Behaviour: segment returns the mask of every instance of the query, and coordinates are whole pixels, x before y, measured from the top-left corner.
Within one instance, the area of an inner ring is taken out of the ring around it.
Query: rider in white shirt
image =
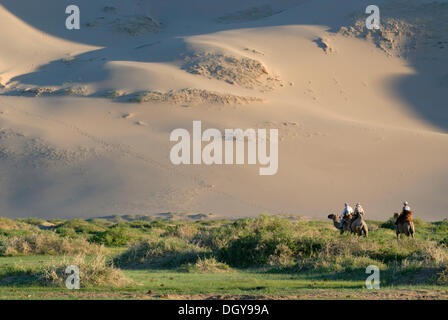
[[[411,210],[411,209],[407,201],[406,200],[403,204],[403,212],[407,211],[410,212]]]
[[[344,204],[344,209],[340,216],[340,225],[342,229],[344,218],[346,215],[353,214],[354,212],[353,208],[347,203]]]
[[[355,207],[354,214],[355,212],[355,216],[358,214],[364,214],[364,210],[360,203],[357,203]]]

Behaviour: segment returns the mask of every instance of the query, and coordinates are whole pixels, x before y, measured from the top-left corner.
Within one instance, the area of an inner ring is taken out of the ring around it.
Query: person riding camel
[[[354,212],[355,217],[358,217],[360,213],[362,215],[364,214],[364,210],[360,203],[357,203],[355,207]]]
[[[395,224],[397,225],[399,221],[404,220],[406,220],[412,213],[411,209],[408,202],[406,200],[403,204],[403,208],[401,213],[396,220]]]
[[[344,222],[344,217],[348,215],[352,215],[354,212],[353,208],[347,203],[344,204],[344,209],[340,216],[340,227],[342,230]]]

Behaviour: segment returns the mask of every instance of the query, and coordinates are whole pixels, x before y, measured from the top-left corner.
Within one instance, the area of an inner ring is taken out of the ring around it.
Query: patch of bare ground
[[[321,299],[325,300],[342,299],[379,300],[420,300],[424,299],[431,300],[448,299],[448,294],[446,291],[428,290],[421,289],[423,290],[382,290],[374,291],[352,292],[322,291],[318,290],[297,295],[239,295],[217,294],[180,295],[168,294],[155,294],[150,297],[161,299],[186,300],[310,300]]]
[[[417,289],[413,290],[405,289],[396,289],[392,290],[388,289],[379,289],[381,290],[370,291],[366,290],[362,291],[346,291],[316,290],[304,292],[296,295],[250,295],[244,294],[240,295],[228,294],[168,294],[153,292],[151,291],[147,293],[142,292],[98,291],[100,292],[88,291],[84,291],[42,292],[26,294],[20,294],[15,297],[22,299],[121,299],[132,299],[136,300],[151,299],[178,300],[444,300],[448,299],[448,293],[446,290],[424,289]],[[5,298],[8,296],[0,296],[0,298]]]

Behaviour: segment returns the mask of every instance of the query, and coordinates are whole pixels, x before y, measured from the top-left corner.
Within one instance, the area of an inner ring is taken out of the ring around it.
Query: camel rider
[[[347,215],[350,215],[354,213],[354,211],[352,207],[347,203],[344,204],[344,209],[340,216],[340,228],[342,229],[344,221],[344,217]]]
[[[399,220],[400,220],[400,217],[404,217],[403,216],[408,214],[411,213],[411,209],[408,202],[406,200],[403,204],[403,208],[401,213],[397,219],[396,220],[395,224],[397,225]]]
[[[364,214],[364,210],[362,206],[361,207],[360,203],[357,203],[355,207],[354,213],[356,217],[357,216],[360,214],[362,215]]]
[[[407,201],[406,200],[403,204],[403,208],[402,213],[411,212],[411,209]]]

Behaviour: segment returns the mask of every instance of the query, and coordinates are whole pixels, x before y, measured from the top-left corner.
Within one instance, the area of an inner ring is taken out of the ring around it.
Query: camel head
[[[400,216],[399,215],[398,213],[394,213],[394,216],[393,214],[394,219],[396,219]]]
[[[328,214],[328,219],[330,219],[334,221],[335,221],[337,217],[336,216],[335,214],[330,214],[329,216]]]

